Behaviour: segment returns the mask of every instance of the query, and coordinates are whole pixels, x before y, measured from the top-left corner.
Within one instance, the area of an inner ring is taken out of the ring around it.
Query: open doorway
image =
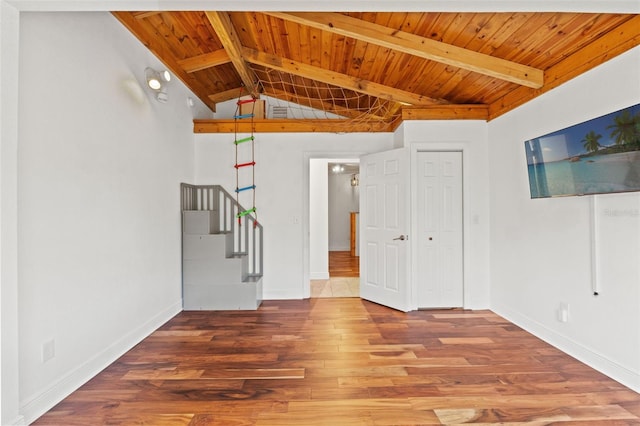
[[[310,198],[310,222],[317,225],[310,230],[311,262],[310,297],[359,297],[359,258],[358,235],[359,197],[359,159],[326,159],[311,167],[311,173],[317,176],[311,177]]]

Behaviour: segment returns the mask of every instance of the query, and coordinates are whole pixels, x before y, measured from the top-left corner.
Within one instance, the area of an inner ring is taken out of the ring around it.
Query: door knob
[[[401,235],[400,236],[393,239],[394,240],[398,240],[405,241],[403,240],[408,239],[408,236],[402,235]]]

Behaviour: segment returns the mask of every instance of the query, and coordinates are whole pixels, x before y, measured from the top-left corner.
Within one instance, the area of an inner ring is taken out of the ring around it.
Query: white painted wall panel
[[[592,220],[589,196],[530,200],[524,148],[524,141],[609,113],[640,102],[640,48],[635,48],[564,85],[489,123],[489,148],[491,162],[491,304],[493,309],[577,357],[635,389],[640,391],[640,254],[639,245],[640,215],[608,216],[606,212],[637,211],[640,200],[639,194],[614,194],[598,196],[596,217]],[[601,285],[601,293],[597,297],[592,294],[593,265]],[[569,320],[565,323],[558,321],[558,309],[569,305]],[[592,235],[597,235],[596,246],[592,247]],[[592,261],[592,250],[597,256]]]
[[[309,266],[309,205],[311,197],[318,195],[309,193],[309,159],[314,158],[358,158],[364,153],[385,151],[393,146],[393,135],[389,133],[309,134],[282,134],[264,133],[256,136],[256,203],[259,219],[265,228],[265,274],[263,279],[265,299],[290,299],[301,298],[308,294]],[[196,184],[221,184],[232,191],[235,187],[233,134],[196,134],[195,158]]]
[[[329,224],[329,250],[334,251],[350,251],[350,213],[359,211],[359,186],[355,187],[351,186],[351,174],[343,173],[336,174],[328,172]]]
[[[142,82],[145,66],[158,66],[157,60],[109,13],[25,13],[21,15],[20,44],[18,184],[19,350],[19,391],[21,408],[27,423],[84,382],[181,309],[179,182],[193,180],[193,113],[185,100],[190,93],[178,80],[168,86],[169,103],[160,104],[145,91],[135,96],[135,85]],[[43,343],[55,341],[55,358],[42,362]]]

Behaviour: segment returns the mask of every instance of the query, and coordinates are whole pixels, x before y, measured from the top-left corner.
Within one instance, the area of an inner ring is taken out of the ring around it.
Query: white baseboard
[[[624,385],[636,392],[640,393],[640,372],[635,372],[621,365],[592,349],[570,339],[521,314],[503,306],[496,305],[492,305],[492,311],[560,350]]]
[[[182,310],[182,300],[179,300],[160,312],[143,324],[133,330],[75,369],[71,371],[49,387],[41,392],[28,398],[20,403],[20,412],[27,424],[33,422],[113,362]]]
[[[263,300],[299,300],[304,299],[302,292],[294,292],[290,290],[264,290],[263,293]]]
[[[330,278],[329,273],[327,272],[313,272],[311,273],[310,274],[310,280],[326,280]]]

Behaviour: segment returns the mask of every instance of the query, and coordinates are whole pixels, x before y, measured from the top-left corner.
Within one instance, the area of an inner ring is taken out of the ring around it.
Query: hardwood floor
[[[312,298],[351,297],[360,297],[359,257],[351,256],[349,251],[329,251],[329,279],[313,280],[310,281],[310,295]]]
[[[330,425],[335,426],[370,425],[508,424],[617,425],[640,424],[640,395],[562,353],[489,311],[421,311],[402,313],[356,298],[291,301],[265,301],[257,311],[182,312],[34,423],[40,425],[144,424],[149,425]]]
[[[359,277],[360,273],[359,268],[359,257],[355,256],[351,256],[349,251],[329,251],[329,277]]]

